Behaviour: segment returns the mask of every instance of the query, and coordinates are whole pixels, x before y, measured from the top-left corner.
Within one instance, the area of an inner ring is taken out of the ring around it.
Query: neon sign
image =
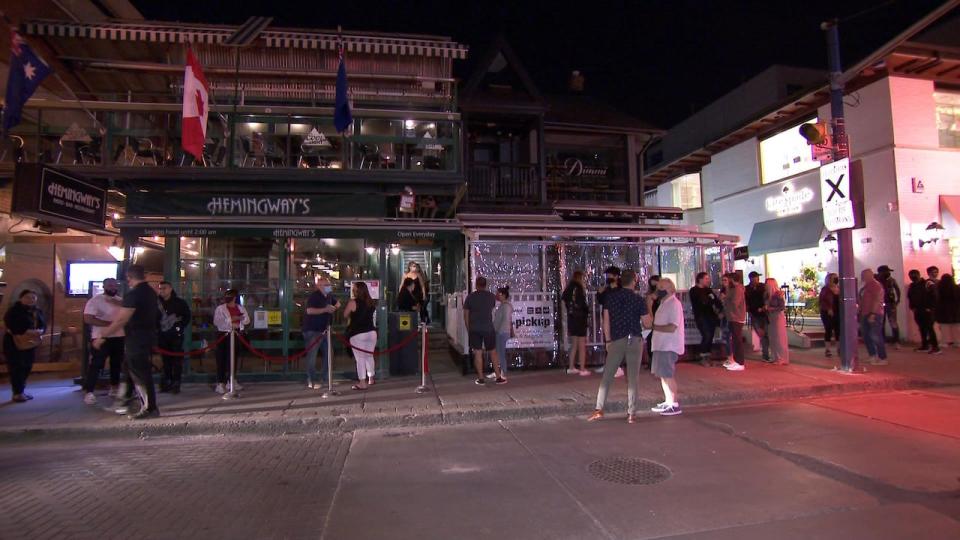
[[[805,187],[797,190],[790,184],[785,184],[780,195],[768,197],[765,201],[766,211],[775,213],[779,217],[802,213],[805,204],[813,200],[814,194],[812,189]]]

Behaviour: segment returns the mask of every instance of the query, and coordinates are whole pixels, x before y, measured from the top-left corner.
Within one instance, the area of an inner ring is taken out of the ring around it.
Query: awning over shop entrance
[[[944,236],[947,238],[960,238],[960,196],[952,196],[940,195],[941,224],[945,227]]]
[[[749,255],[754,256],[777,252],[809,248],[818,246],[824,229],[822,209],[809,212],[757,223],[753,227],[749,242]]]

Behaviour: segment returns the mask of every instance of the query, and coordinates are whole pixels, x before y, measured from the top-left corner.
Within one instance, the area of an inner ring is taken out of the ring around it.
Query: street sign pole
[[[841,298],[840,351],[842,371],[851,372],[855,370],[857,363],[857,283],[855,274],[852,233],[851,227],[836,231],[838,247],[838,261],[840,280]],[[845,131],[843,96],[844,88],[841,78],[841,62],[837,21],[824,22],[821,27],[826,33],[830,74],[830,96],[833,136],[833,152],[835,161],[849,157],[849,148]]]

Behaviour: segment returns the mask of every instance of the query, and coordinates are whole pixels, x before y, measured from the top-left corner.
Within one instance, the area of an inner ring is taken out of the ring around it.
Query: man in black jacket
[[[705,272],[699,272],[696,277],[696,285],[689,290],[690,300],[693,311],[696,326],[701,335],[701,341],[699,349],[700,361],[702,365],[709,365],[712,350],[712,346],[716,330],[720,323],[719,316],[722,311],[722,305],[716,293],[711,287],[711,276]]]
[[[767,314],[764,309],[765,304],[764,300],[765,286],[760,280],[760,274],[755,271],[749,272],[749,282],[745,291],[747,311],[750,316],[751,327],[760,339],[762,351],[762,356],[764,361],[769,361],[769,351],[768,322]]]
[[[191,312],[187,303],[176,295],[171,283],[162,280],[159,285],[159,296],[158,300],[159,316],[159,327],[158,344],[159,348],[173,352],[179,352],[183,350],[184,332],[191,319]],[[163,372],[160,384],[160,392],[169,392],[175,394],[180,392],[182,369],[184,358],[179,355],[162,354]]]
[[[938,354],[940,350],[934,326],[934,312],[936,305],[936,288],[931,280],[924,280],[918,270],[914,269],[908,273],[911,283],[907,291],[907,295],[909,307],[914,313],[914,320],[918,326],[921,338],[921,345],[916,351],[929,351],[934,354]]]

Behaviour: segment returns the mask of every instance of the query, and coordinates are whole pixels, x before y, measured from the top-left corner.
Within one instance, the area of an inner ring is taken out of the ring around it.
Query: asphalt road
[[[713,409],[690,409],[679,417],[646,416],[630,427],[619,414],[594,424],[575,419],[482,424],[414,430],[365,431],[321,436],[292,435],[272,438],[202,437],[7,445],[0,447],[0,538],[132,538],[521,539],[663,538],[680,539],[958,539],[960,528],[960,389],[885,393]]]

